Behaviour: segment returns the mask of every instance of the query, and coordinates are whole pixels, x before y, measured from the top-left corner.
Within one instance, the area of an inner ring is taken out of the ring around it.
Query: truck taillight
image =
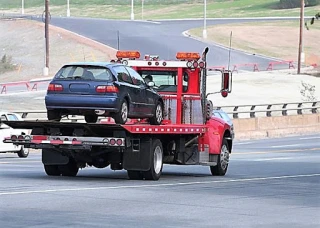
[[[56,84],[50,83],[48,87],[48,91],[63,91],[63,86],[60,84]]]
[[[118,93],[119,91],[119,90],[116,86],[112,85],[113,86],[107,85],[109,86],[103,85],[98,86],[96,88],[96,92],[99,93]]]

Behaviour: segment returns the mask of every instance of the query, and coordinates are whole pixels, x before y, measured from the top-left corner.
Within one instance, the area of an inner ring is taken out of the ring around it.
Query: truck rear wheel
[[[68,164],[63,165],[59,165],[59,169],[61,173],[62,176],[76,176],[78,172],[79,168],[77,165],[77,164],[74,160],[70,159]]]
[[[228,167],[229,161],[229,157],[230,151],[228,147],[228,144],[226,139],[223,139],[223,143],[222,144],[220,153],[218,156],[217,165],[215,166],[210,166],[210,170],[212,175],[217,176],[223,176],[226,174]]]
[[[160,177],[162,172],[163,164],[163,149],[161,141],[158,139],[157,139],[153,141],[152,145],[151,164],[150,170],[143,172],[144,176],[146,180],[158,180]]]
[[[61,174],[60,169],[59,171],[59,166],[57,165],[44,165],[44,167],[45,171],[48,176],[60,176]]]
[[[130,180],[142,180],[143,178],[143,173],[141,171],[131,170],[127,170],[127,173]]]

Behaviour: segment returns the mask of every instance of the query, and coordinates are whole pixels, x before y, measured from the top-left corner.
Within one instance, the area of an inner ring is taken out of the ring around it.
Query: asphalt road
[[[176,53],[180,51],[202,52],[207,45],[210,49],[207,60],[209,66],[228,66],[228,60],[229,50],[212,43],[208,44],[202,42],[185,36],[181,33],[189,29],[203,27],[203,20],[175,20],[143,21],[123,21],[99,19],[87,18],[52,18],[51,24],[71,31],[92,39],[117,49],[130,50],[139,50],[143,56],[146,54],[158,55],[163,59],[170,59],[175,58]],[[254,53],[245,53],[232,49],[230,59],[230,67],[234,64],[253,63],[259,64],[259,69],[266,69],[270,61],[274,61],[274,58],[259,56]],[[207,19],[207,25],[209,25],[258,21],[275,20],[273,18],[265,19],[255,19]],[[288,68],[287,64],[283,65],[279,64],[276,69]],[[282,18],[282,20],[287,20],[287,18]]]
[[[87,168],[80,171],[77,177],[73,178],[63,177],[49,177],[44,174],[39,153],[32,153],[27,159],[21,159],[11,154],[0,154],[0,219],[1,227],[86,227],[189,227],[270,227],[285,228],[320,227],[320,135],[240,142],[236,142],[227,175],[223,177],[214,177],[210,175],[208,167],[196,166],[165,166],[161,179],[157,182],[147,181],[128,181],[125,171],[112,171],[108,169],[97,169]]]

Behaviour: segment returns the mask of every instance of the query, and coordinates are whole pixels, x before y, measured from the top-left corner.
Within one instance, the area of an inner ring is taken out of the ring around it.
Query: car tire
[[[212,175],[215,176],[224,176],[226,173],[228,168],[229,158],[230,152],[228,144],[226,139],[223,139],[223,143],[222,144],[220,153],[218,156],[217,165],[215,166],[210,166],[210,170]]]
[[[55,110],[47,110],[47,119],[51,121],[55,121],[59,122],[61,119],[61,115],[59,111]]]
[[[44,169],[47,175],[50,176],[60,176],[61,174],[60,170],[59,169],[58,165],[44,165]]]
[[[151,165],[150,170],[146,171],[143,172],[145,180],[159,180],[160,177],[162,173],[163,163],[163,149],[161,141],[159,139],[155,139],[152,144],[151,157]]]
[[[24,148],[24,146],[21,146],[21,148],[19,152],[17,154],[20,158],[24,158],[28,157],[29,153],[29,148]]]
[[[85,121],[88,123],[96,123],[98,119],[98,116],[96,115],[86,115],[85,117]]]
[[[157,105],[156,105],[154,110],[153,117],[150,118],[149,121],[152,125],[160,125],[163,119],[163,106],[161,102],[157,102]]]
[[[114,118],[115,122],[118,124],[125,124],[127,122],[128,116],[128,104],[126,100],[122,100],[124,101],[121,103],[119,112],[115,113]]]

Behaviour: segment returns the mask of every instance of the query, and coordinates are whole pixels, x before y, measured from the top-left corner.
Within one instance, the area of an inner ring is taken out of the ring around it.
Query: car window
[[[214,116],[221,118],[223,117],[217,112],[213,112]]]
[[[13,114],[7,114],[7,117],[9,121],[13,121],[18,120],[17,116]]]
[[[228,121],[232,120],[231,119],[228,115],[228,114],[224,112],[220,112],[220,114],[222,117],[224,119]]]
[[[132,79],[134,85],[138,85],[138,86],[146,84],[144,82],[144,80],[140,75],[140,74],[135,71],[135,70],[130,67],[126,67],[126,68],[128,71]]]
[[[55,76],[54,78],[59,80],[64,79],[71,80],[69,79],[86,80],[95,80],[112,81],[112,74],[109,69],[100,66],[78,65],[75,65],[71,66],[65,66],[61,68]]]
[[[132,80],[128,73],[128,72],[124,66],[114,66],[113,68],[117,75],[118,80],[119,82],[123,82],[133,84]]]
[[[1,122],[3,121],[7,121],[8,120],[6,116],[7,115],[2,115],[0,116]],[[1,123],[0,126],[0,128],[9,128],[9,126],[5,125],[7,124]]]

